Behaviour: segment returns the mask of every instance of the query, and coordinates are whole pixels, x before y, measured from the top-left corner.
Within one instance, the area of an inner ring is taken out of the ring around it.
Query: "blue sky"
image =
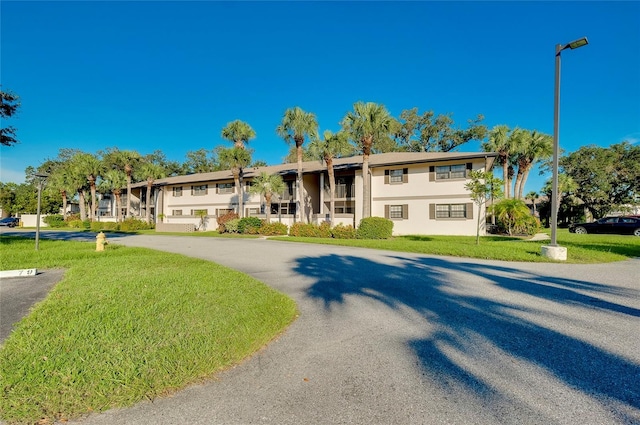
[[[553,134],[554,45],[587,36],[590,45],[562,54],[560,146],[569,152],[589,144],[606,146],[626,140],[637,143],[640,138],[640,2],[156,2],[59,2],[1,1],[1,87],[19,94],[22,105],[18,116],[1,124],[16,126],[21,144],[1,148],[0,181],[22,182],[26,165],[37,166],[64,146],[92,152],[112,146],[147,153],[159,148],[172,160],[184,161],[186,152],[225,144],[219,132],[230,121],[241,118],[255,128],[254,157],[277,165],[288,152],[288,146],[274,132],[286,108],[298,106],[317,115],[321,129],[339,130],[339,122],[358,100],[382,103],[397,117],[404,108],[452,114],[457,125],[465,127],[467,120],[483,113],[487,126],[505,124]],[[541,176],[531,175],[525,191],[539,190],[548,176]],[[468,143],[458,150],[479,151],[479,143]]]

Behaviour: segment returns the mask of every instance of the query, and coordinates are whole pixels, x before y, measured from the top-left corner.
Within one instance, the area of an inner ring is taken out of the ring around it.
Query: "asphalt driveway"
[[[110,239],[110,243],[150,247],[214,261],[247,273],[296,299],[302,315],[280,338],[247,361],[204,384],[194,385],[172,396],[84,418],[82,424],[486,424],[640,424],[640,259],[601,265],[507,263],[275,241],[157,236],[127,236]]]

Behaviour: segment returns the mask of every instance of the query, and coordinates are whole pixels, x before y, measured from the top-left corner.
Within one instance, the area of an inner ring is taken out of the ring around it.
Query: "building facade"
[[[471,170],[491,170],[496,157],[496,153],[462,153],[458,152],[418,153],[406,153],[371,154],[369,163],[370,199],[363,199],[362,156],[335,159],[334,166],[336,183],[334,224],[341,223],[357,226],[362,217],[363,202],[369,202],[372,216],[386,217],[394,221],[394,234],[475,235],[478,213],[483,224],[485,212],[474,203],[465,187]],[[154,221],[169,224],[191,224],[201,228],[205,216],[206,226],[210,231],[217,227],[216,218],[230,211],[238,212],[238,192],[230,170],[157,179],[153,184],[151,194],[147,194],[147,182],[142,182],[132,185],[132,214],[144,218],[148,209]],[[303,162],[303,180],[304,200],[297,200],[297,163],[244,169],[243,215],[265,218],[267,207],[271,212],[271,221],[280,221],[290,226],[298,219],[297,208],[302,208],[305,222],[319,223],[330,220],[330,192],[326,166],[319,161]],[[262,196],[248,194],[252,179],[262,172],[281,175],[286,187],[283,193],[274,196],[269,206]],[[123,194],[123,205],[128,196]]]

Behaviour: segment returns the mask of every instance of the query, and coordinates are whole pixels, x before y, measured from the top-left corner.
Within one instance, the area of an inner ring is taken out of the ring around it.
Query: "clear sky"
[[[221,128],[236,118],[248,122],[258,135],[249,145],[255,149],[254,158],[278,165],[289,148],[274,132],[286,108],[298,106],[317,115],[321,130],[339,130],[339,122],[357,100],[383,103],[395,117],[405,108],[452,114],[457,125],[465,127],[468,120],[482,113],[488,126],[504,124],[553,134],[554,45],[587,36],[590,45],[562,53],[562,80],[560,146],[569,152],[589,144],[607,146],[627,140],[637,144],[640,136],[640,2],[250,2],[182,1],[38,2],[1,0],[1,87],[20,95],[22,106],[17,117],[1,124],[16,126],[20,145],[1,148],[0,181],[23,182],[25,166],[36,166],[56,156],[60,147],[77,148],[90,152],[114,146],[146,154],[160,148],[170,160],[184,161],[186,152],[226,144],[220,137]],[[539,190],[548,177],[531,174],[526,191]],[[458,150],[479,151],[479,143],[468,143]]]

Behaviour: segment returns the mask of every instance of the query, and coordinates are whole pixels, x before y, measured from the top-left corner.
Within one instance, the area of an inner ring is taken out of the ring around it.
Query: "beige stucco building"
[[[496,157],[496,153],[475,153],[448,152],[444,153],[390,153],[371,155],[369,164],[371,189],[369,199],[364,201],[362,186],[362,155],[334,160],[336,182],[335,223],[357,225],[362,217],[363,202],[369,202],[372,216],[386,217],[394,221],[394,234],[475,235],[478,215],[484,224],[484,212],[471,200],[469,192],[464,188],[471,170],[491,170]],[[149,203],[146,181],[132,185],[133,214],[145,217],[148,207],[156,223],[200,225],[199,211],[206,210],[209,229],[216,229],[216,217],[231,210],[238,212],[238,195],[230,170],[157,179],[154,183]],[[244,215],[265,218],[266,207],[271,209],[271,220],[291,225],[297,219],[295,213],[297,202],[296,177],[297,163],[244,169]],[[329,219],[330,200],[327,167],[319,161],[303,162],[303,187],[305,195],[301,203],[305,221],[319,223]],[[263,172],[282,175],[287,189],[272,200],[271,205],[265,205],[265,200],[258,195],[250,195],[248,191],[252,178]]]

